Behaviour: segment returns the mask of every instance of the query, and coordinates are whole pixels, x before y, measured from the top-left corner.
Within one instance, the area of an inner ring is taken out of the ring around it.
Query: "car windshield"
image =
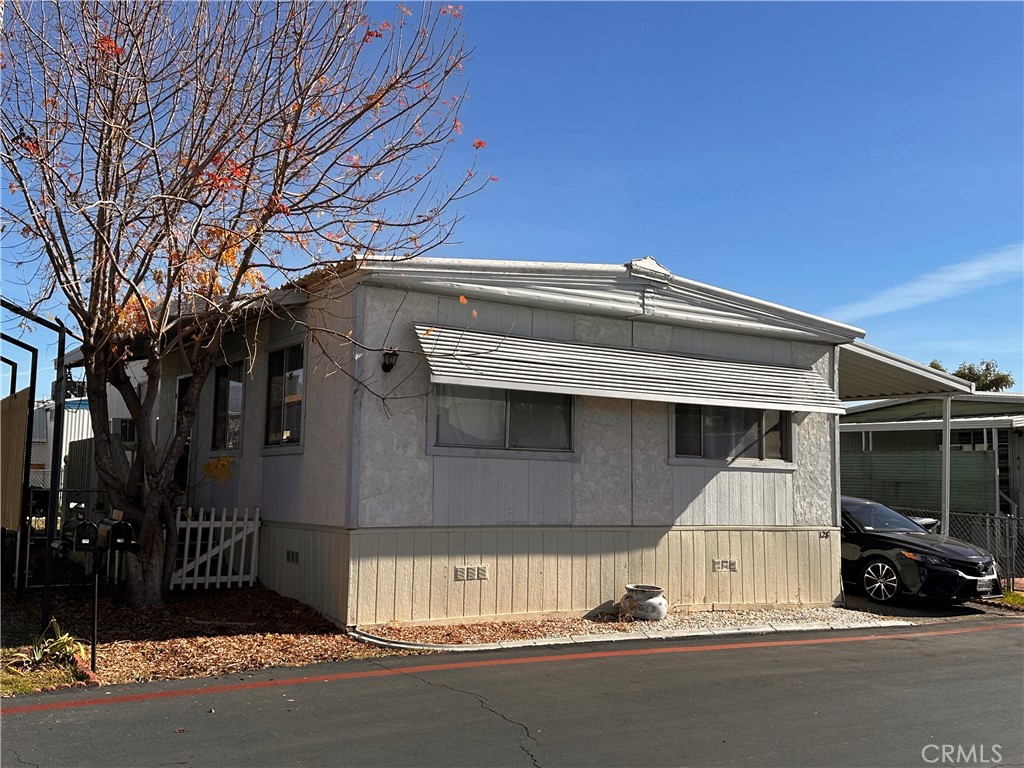
[[[926,530],[896,511],[878,503],[867,501],[844,501],[843,509],[855,519],[865,531],[890,531],[926,533]]]

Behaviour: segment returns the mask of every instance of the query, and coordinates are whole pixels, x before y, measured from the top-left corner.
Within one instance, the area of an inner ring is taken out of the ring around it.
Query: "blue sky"
[[[936,357],[949,366],[992,357],[1024,385],[1024,3],[524,3],[464,2],[464,30],[475,54],[468,66],[470,96],[461,115],[467,136],[487,140],[478,168],[500,180],[463,204],[457,244],[437,255],[472,258],[621,263],[649,254],[676,274],[863,327],[869,343],[925,363]],[[0,386],[8,391],[6,366]]]
[[[951,366],[992,357],[1024,387],[1024,162],[1024,6],[1017,3],[473,3],[465,5],[465,29],[476,51],[470,66],[471,94],[464,116],[466,131],[489,141],[480,166],[500,181],[467,204],[454,256],[622,263],[648,254],[679,275],[864,327],[868,342],[925,363],[936,357]]]

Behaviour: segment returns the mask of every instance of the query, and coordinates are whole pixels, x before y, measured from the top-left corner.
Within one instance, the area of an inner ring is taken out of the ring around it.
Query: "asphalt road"
[[[274,670],[243,676],[42,694],[5,701],[0,715],[0,760],[3,766],[544,766],[924,766],[1024,764],[1024,619],[988,617],[911,628],[693,638],[674,642],[642,641],[513,651],[434,655],[322,665],[298,670]]]

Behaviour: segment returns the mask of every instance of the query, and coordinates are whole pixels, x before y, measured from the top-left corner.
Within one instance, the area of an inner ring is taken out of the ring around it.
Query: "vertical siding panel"
[[[498,524],[499,518],[499,478],[500,466],[503,462],[499,460],[492,460],[487,462],[481,475],[481,492],[479,504],[480,508],[479,514],[480,526],[494,526]]]
[[[686,602],[685,588],[686,580],[683,576],[682,549],[682,532],[678,530],[669,530],[663,540],[664,544],[664,560],[666,567],[666,574],[663,579],[670,605],[675,604],[681,604]]]
[[[754,599],[756,603],[761,604],[768,602],[767,587],[766,556],[766,547],[767,533],[762,530],[752,532],[752,542],[754,565]]]
[[[692,572],[693,584],[693,594],[695,603],[705,605],[711,602],[710,590],[708,583],[709,570],[706,535],[706,531],[693,531],[693,568]]]
[[[669,534],[662,531],[646,531],[645,540],[654,560],[654,572],[657,585],[668,589],[669,573],[668,542]]]
[[[363,623],[359,611],[358,597],[361,593],[361,563],[362,559],[361,550],[361,536],[351,533],[349,543],[349,586],[348,605],[349,619],[347,623],[358,625]]]
[[[443,456],[433,456],[432,525],[443,527],[449,525],[450,515],[449,511],[450,503],[450,478],[452,473],[451,458]]]
[[[529,462],[522,460],[515,460],[513,464],[513,500],[512,525],[525,525],[529,524],[530,477]]]
[[[573,560],[572,537],[570,531],[561,529],[555,532],[555,552],[557,563],[556,610],[563,611],[573,611]]]
[[[378,560],[378,575],[377,598],[375,606],[376,616],[375,623],[383,623],[395,619],[396,554],[397,546],[397,537],[395,533],[381,533],[379,537]]]
[[[494,577],[496,581],[496,613],[500,615],[507,615],[514,612],[514,585],[513,534],[510,529],[501,529],[496,532],[496,564]]]
[[[360,585],[361,591],[357,596],[359,606],[358,610],[361,622],[365,624],[376,624],[377,575],[377,569],[379,538],[374,534],[361,535]]]
[[[528,609],[529,565],[529,541],[526,530],[516,529],[512,533],[513,547],[512,551],[513,563],[513,583],[512,596],[513,600],[512,613],[525,613]]]
[[[433,574],[431,559],[431,532],[427,530],[416,530],[412,535],[410,571],[412,600],[410,611],[410,620],[416,621],[431,618],[431,595]]]
[[[805,595],[803,572],[806,561],[806,547],[805,540],[798,531],[789,533],[789,549],[791,569],[789,579],[791,598],[794,602],[802,603]]]
[[[477,579],[466,582],[465,592],[464,611],[463,615],[477,617],[481,615],[481,605],[484,586],[486,582],[482,580]],[[468,564],[476,566],[484,563],[481,553],[482,536],[480,529],[470,529],[465,532],[465,556]]]
[[[589,601],[587,572],[588,560],[587,542],[586,533],[578,529],[571,529],[572,563],[572,606],[574,610],[590,611],[593,606]]]
[[[448,561],[448,535],[446,531],[432,531],[430,537],[430,618],[445,618],[448,608],[448,592],[452,576]]]
[[[540,529],[532,529],[527,533],[529,562],[528,571],[528,582],[527,611],[532,612],[543,611],[545,587],[545,578],[544,545],[543,539],[544,531]]]
[[[587,535],[589,556],[589,564],[587,576],[589,580],[588,589],[590,596],[590,604],[596,607],[605,601],[605,585],[608,579],[604,573],[612,570],[613,566],[609,561],[611,557],[612,538],[610,532],[605,530],[588,531]]]
[[[670,555],[674,566],[671,571],[674,575],[676,582],[674,586],[675,601],[681,604],[688,605],[696,603],[693,554],[694,534],[691,530],[681,531],[677,530],[672,532],[672,536],[670,544]]]
[[[460,618],[465,616],[465,601],[468,581],[454,581],[454,567],[467,564],[465,547],[466,539],[464,530],[450,530],[447,534],[447,548],[448,570],[447,577],[449,581],[446,615],[451,618]]]
[[[497,525],[509,525],[514,522],[515,488],[515,468],[513,462],[500,461],[496,462],[497,484],[496,513]]]
[[[741,548],[743,560],[743,564],[740,570],[742,583],[743,603],[757,603],[755,584],[757,576],[757,559],[755,555],[755,548],[754,531],[750,530],[741,531]]]
[[[497,530],[490,528],[480,531],[480,563],[488,566],[489,579],[481,582],[481,600],[480,609],[481,615],[497,615],[497,586],[498,582],[497,549]]]
[[[629,532],[624,530],[615,530],[610,533],[612,538],[611,549],[611,573],[607,574],[603,594],[603,600],[617,600],[622,594],[623,585],[633,576],[629,573],[630,566],[629,549]]]
[[[643,551],[642,532],[636,528],[624,532],[626,561],[625,569],[622,573],[622,588],[626,582],[652,584],[653,580],[653,573],[648,573],[645,568],[646,564]]]

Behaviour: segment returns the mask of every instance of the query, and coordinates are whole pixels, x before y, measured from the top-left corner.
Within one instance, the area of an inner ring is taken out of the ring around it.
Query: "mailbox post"
[[[60,541],[54,541],[54,548],[70,548],[76,551],[91,553],[91,561],[94,584],[94,596],[91,647],[91,671],[96,673],[96,654],[98,619],[98,603],[99,569],[97,565],[97,554],[103,551],[120,553],[131,550],[133,543],[133,530],[131,524],[125,521],[110,517],[102,519],[98,524],[87,520],[67,520],[62,528]]]

